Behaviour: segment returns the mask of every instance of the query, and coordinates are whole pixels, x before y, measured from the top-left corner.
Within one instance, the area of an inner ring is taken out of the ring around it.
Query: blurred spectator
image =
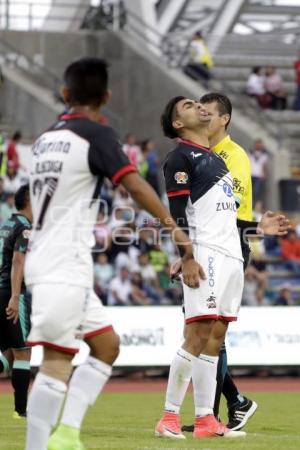
[[[260,222],[264,213],[264,208],[263,203],[261,200],[257,200],[254,206],[253,213],[253,220],[257,221],[255,222]]]
[[[114,275],[114,270],[113,265],[108,262],[108,257],[106,253],[99,253],[96,258],[94,268],[95,290],[105,305],[107,302],[107,295],[109,287],[109,284]]]
[[[0,178],[0,206],[2,201],[3,202],[4,202],[6,198],[6,196],[4,190],[4,182],[3,178]]]
[[[154,244],[150,251],[149,252],[149,257],[150,263],[156,272],[158,274],[162,273],[167,265],[168,265],[168,258],[166,253],[162,250],[158,244]]]
[[[294,230],[290,230],[285,238],[281,240],[281,252],[282,258],[286,261],[286,265],[287,269],[294,271],[296,274],[300,274],[300,240],[297,236],[296,232]]]
[[[293,106],[296,111],[300,111],[300,50],[298,50],[298,57],[294,64],[295,71],[296,77],[296,89],[297,87],[296,95]]]
[[[4,189],[5,193],[13,194],[18,190],[21,185],[21,178],[16,169],[15,168],[14,164],[10,161],[8,161],[7,171],[6,175],[4,179]]]
[[[14,195],[12,194],[8,194],[6,200],[6,202],[0,203],[0,223],[1,223],[7,220],[11,215],[12,214],[16,212],[14,204]]]
[[[289,284],[285,284],[281,286],[278,297],[276,298],[275,299],[273,303],[274,306],[289,306],[293,305],[292,294],[291,288]]]
[[[141,146],[141,150],[147,163],[146,179],[156,192],[160,195],[159,183],[158,182],[159,160],[156,149],[155,151],[153,140],[147,139],[142,142]]]
[[[266,91],[265,84],[265,78],[263,74],[263,69],[257,66],[252,69],[252,73],[248,76],[246,91],[249,96],[255,97],[257,101],[261,108],[268,108],[270,105],[272,100],[270,96]]]
[[[286,97],[286,93],[281,76],[277,72],[275,68],[270,66],[265,69],[265,85],[267,93],[271,96],[271,101],[270,108],[276,110],[285,110],[286,108],[287,101]]]
[[[254,144],[254,148],[250,152],[249,156],[251,167],[252,182],[253,196],[253,205],[255,205],[257,201],[263,201],[264,197],[265,183],[268,172],[267,170],[268,166],[269,158],[268,152],[266,150],[263,142],[261,139],[257,139]]]
[[[190,58],[189,63],[185,66],[184,71],[187,75],[196,80],[201,80],[206,88],[208,89],[209,81],[212,77],[211,70],[213,66],[213,61],[207,45],[203,37],[201,32],[196,32],[194,35],[190,44]]]
[[[103,211],[100,211],[98,215],[97,221],[94,230],[95,237],[96,243],[96,251],[104,251],[111,246],[111,229],[108,223],[106,223],[106,218]]]
[[[261,306],[264,302],[266,282],[266,277],[259,272],[253,265],[249,265],[246,270],[245,273],[244,287],[242,299],[242,305],[247,306]]]
[[[130,304],[130,296],[132,289],[132,285],[130,279],[130,274],[128,268],[124,266],[120,269],[119,273],[116,277],[112,279],[109,286],[108,305],[113,306],[125,306]]]
[[[138,259],[140,270],[142,277],[145,281],[145,282],[154,286],[158,286],[158,281],[157,274],[152,265],[150,264],[149,260],[149,256],[146,254],[140,254],[139,258]]]
[[[6,175],[7,165],[7,156],[4,144],[4,139],[2,135],[0,135],[0,177],[2,177],[2,178]]]
[[[14,168],[16,172],[19,170],[19,165],[20,167],[19,161],[19,157],[17,149],[17,145],[20,141],[22,137],[22,135],[20,131],[16,131],[13,135],[11,139],[8,144],[7,151],[7,161],[8,167],[10,167]]]
[[[132,273],[131,282],[132,288],[130,296],[131,301],[133,305],[142,305],[159,304],[160,300],[160,295],[156,292],[154,288],[146,284],[141,275],[139,269],[134,269]]]
[[[125,141],[123,146],[123,150],[132,164],[137,167],[138,167],[139,164],[141,159],[141,152],[140,148],[137,144],[135,135],[132,133],[128,133],[125,137]]]
[[[281,256],[281,250],[278,238],[277,236],[265,236],[264,239],[264,247],[267,255],[270,256],[276,257]]]

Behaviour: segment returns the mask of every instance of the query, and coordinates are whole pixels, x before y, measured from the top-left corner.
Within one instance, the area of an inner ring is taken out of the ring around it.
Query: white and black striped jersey
[[[186,211],[186,216],[189,228],[189,235],[193,242],[215,249],[229,256],[243,260],[241,251],[240,240],[236,222],[237,218],[237,209],[233,193],[233,184],[231,175],[221,157],[213,152],[209,148],[203,147],[189,141],[181,140],[173,151],[169,153],[164,165],[164,173],[168,198],[184,195],[189,195]]]
[[[94,243],[93,231],[99,207],[99,192],[104,177],[108,177],[115,183],[127,173],[136,171],[125,155],[113,129],[90,120],[82,114],[67,114],[60,117],[59,121],[47,131],[40,136],[34,144],[30,180],[30,190],[34,221],[25,270],[26,281],[27,285],[41,283],[64,283],[88,287],[93,287],[93,264],[90,250]]]

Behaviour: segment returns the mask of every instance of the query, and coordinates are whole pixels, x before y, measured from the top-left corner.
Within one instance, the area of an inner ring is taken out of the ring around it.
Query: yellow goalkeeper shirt
[[[252,192],[251,171],[250,162],[247,154],[243,148],[233,141],[228,134],[225,138],[220,141],[217,145],[213,147],[213,151],[220,155],[231,173],[233,180],[233,189],[236,202],[239,206],[237,212],[238,219],[251,221],[253,217],[252,210]]]

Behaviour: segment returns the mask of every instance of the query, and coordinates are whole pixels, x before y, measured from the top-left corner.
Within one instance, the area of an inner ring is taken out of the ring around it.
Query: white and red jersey
[[[25,269],[26,285],[44,283],[65,283],[89,288],[93,287],[93,266],[91,254],[91,248],[94,244],[93,230],[99,208],[99,199],[100,187],[105,176],[116,182],[125,174],[136,170],[125,155],[113,129],[90,120],[82,114],[66,114],[50,129],[41,135],[34,144],[30,181],[30,190],[34,222]]]
[[[164,167],[164,173],[168,198],[184,195],[189,195],[186,211],[186,217],[188,222],[190,239],[195,243],[214,249],[231,257],[243,260],[237,224],[237,209],[233,192],[233,184],[231,175],[222,158],[209,149],[190,142],[182,140],[175,149],[167,157]]]

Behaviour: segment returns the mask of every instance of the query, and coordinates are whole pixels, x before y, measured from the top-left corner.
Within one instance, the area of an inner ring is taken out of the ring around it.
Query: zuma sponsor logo
[[[227,210],[236,212],[237,210],[237,208],[235,202],[217,202],[216,207],[216,211],[227,211]]]
[[[210,256],[209,258],[208,256],[208,282],[210,287],[214,287],[215,283],[214,277],[215,273],[214,264],[214,258]]]

